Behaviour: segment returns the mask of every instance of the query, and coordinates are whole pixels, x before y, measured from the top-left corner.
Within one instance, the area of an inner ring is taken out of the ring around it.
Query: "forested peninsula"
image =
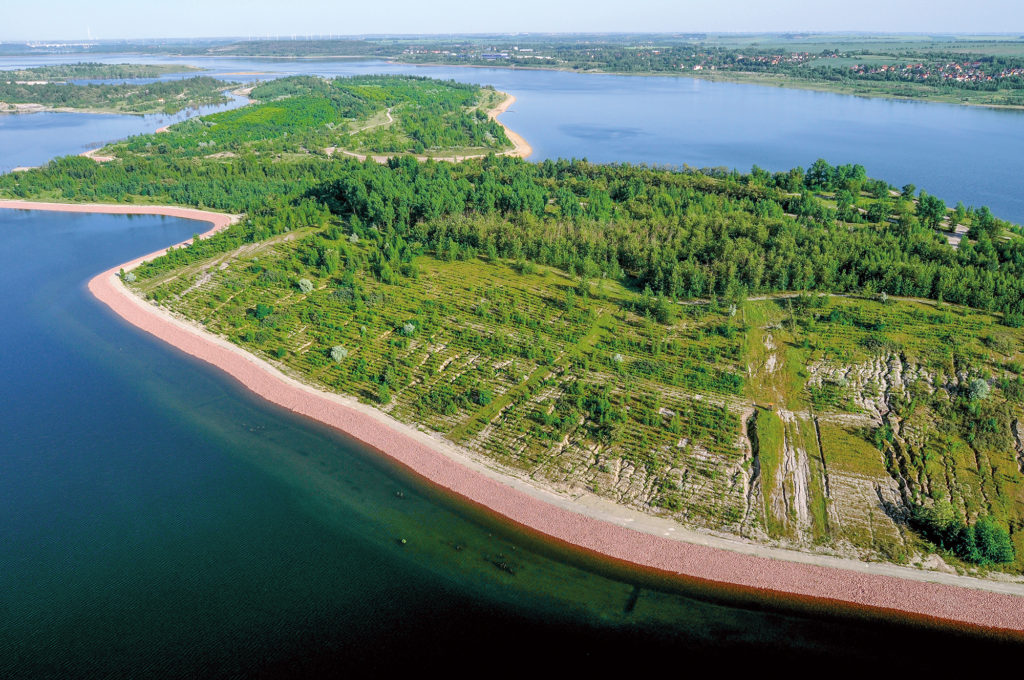
[[[254,89],[255,105],[175,125],[166,133],[135,137],[107,148],[109,163],[74,157],[0,177],[0,196],[38,200],[173,204],[243,214],[242,221],[209,238],[175,250],[124,275],[132,289],[321,389],[351,395],[402,421],[442,435],[471,453],[552,488],[591,493],[702,529],[798,549],[961,572],[1024,572],[1024,353],[1024,243],[1020,230],[981,207],[951,206],[913,186],[891,187],[856,165],[832,166],[824,160],[786,172],[671,169],[547,160],[536,164],[496,154],[509,146],[501,127],[481,112],[501,98],[491,90],[410,77],[286,79]],[[489,154],[459,163],[430,160],[454,148]],[[386,164],[335,153],[339,149],[393,154]]]

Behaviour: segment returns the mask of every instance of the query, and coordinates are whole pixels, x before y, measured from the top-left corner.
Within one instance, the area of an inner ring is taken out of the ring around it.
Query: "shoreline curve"
[[[787,560],[763,555],[772,549],[757,550],[737,541],[734,549],[671,538],[629,526],[630,519],[623,520],[588,511],[575,501],[527,485],[459,454],[455,445],[394,420],[382,412],[341,395],[323,392],[284,374],[270,364],[230,343],[143,300],[121,283],[118,274],[192,240],[150,253],[96,275],[87,283],[91,293],[129,323],[224,372],[267,401],[334,428],[368,446],[446,492],[537,535],[602,558],[693,583],[701,583],[750,596],[807,603],[841,613],[858,612],[881,617],[894,614],[904,619],[1024,640],[1024,587],[956,576],[962,583],[936,582],[939,577],[892,565],[891,571],[905,569],[906,574],[870,573],[866,564],[850,560],[846,567],[821,564],[821,556],[798,553]],[[199,237],[205,238],[237,222],[238,216],[170,206],[47,203],[0,200],[0,208],[110,214],[153,214],[207,222],[213,226]]]

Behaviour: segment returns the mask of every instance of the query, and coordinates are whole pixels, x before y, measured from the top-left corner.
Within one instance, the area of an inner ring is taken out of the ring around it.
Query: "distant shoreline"
[[[88,290],[129,323],[231,375],[246,388],[269,401],[345,433],[462,500],[550,540],[613,561],[760,600],[802,603],[841,614],[853,612],[997,634],[1024,640],[1024,585],[925,572],[890,564],[866,563],[780,549],[696,533],[670,521],[645,515],[597,498],[570,498],[536,486],[475,459],[450,442],[397,421],[381,411],[341,395],[321,391],[281,372],[278,368],[194,324],[177,317],[130,292],[117,275],[164,253],[166,249],[134,259],[91,278]],[[0,208],[119,214],[154,214],[208,222],[212,225],[203,238],[236,223],[238,216],[167,206],[39,203],[24,201],[0,201]]]
[[[856,92],[848,88],[832,86],[826,81],[801,80],[787,77],[738,71],[635,71],[629,72],[591,69],[587,70],[559,67],[489,64],[456,64],[441,62],[422,62],[402,61],[392,57],[368,57],[364,59],[411,66],[466,68],[560,72],[584,75],[602,75],[636,77],[654,77],[683,78],[708,82],[727,83],[831,93],[868,99],[882,99],[898,101],[1009,110],[1024,110],[1024,105],[992,104],[934,99],[926,97],[911,97],[892,94]]]

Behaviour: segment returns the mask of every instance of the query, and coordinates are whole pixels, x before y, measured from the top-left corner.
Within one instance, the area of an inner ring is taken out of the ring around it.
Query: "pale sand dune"
[[[216,366],[268,401],[336,428],[389,457],[447,491],[536,533],[585,551],[688,580],[711,582],[742,595],[808,602],[819,608],[897,613],[921,620],[1000,631],[1019,637],[1024,633],[1024,588],[1023,584],[986,580],[784,550],[691,531],[668,520],[646,516],[595,497],[570,498],[539,487],[469,455],[451,443],[401,423],[375,409],[340,395],[322,392],[282,373],[274,366],[133,294],[116,275],[122,266],[126,271],[166,251],[146,255],[97,275],[88,283],[91,292],[127,321],[187,353]],[[0,208],[31,209],[122,214],[157,214],[206,221],[213,225],[205,237],[233,223],[238,217],[176,207],[108,205],[71,205],[0,200]]]

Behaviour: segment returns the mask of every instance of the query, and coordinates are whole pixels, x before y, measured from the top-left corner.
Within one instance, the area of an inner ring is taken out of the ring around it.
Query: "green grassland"
[[[666,325],[631,309],[634,293],[615,281],[590,281],[584,286],[559,269],[491,257],[426,253],[410,258],[405,275],[385,282],[364,268],[380,245],[371,232],[356,240],[347,228],[303,229],[140,281],[139,291],[313,384],[375,404],[401,421],[425,425],[480,454],[550,483],[578,486],[649,511],[665,513],[695,525],[901,562],[930,548],[909,530],[899,508],[879,506],[877,496],[856,491],[902,479],[909,505],[927,500],[951,500],[967,516],[990,515],[1015,528],[1024,516],[1024,482],[1008,428],[1021,414],[1022,331],[998,326],[990,315],[931,302],[834,297],[784,298],[745,302],[737,312],[708,304],[679,306],[679,318]],[[960,371],[987,376],[996,385],[979,414],[971,415],[956,387],[928,389],[911,380],[889,395],[893,413],[878,423],[854,400],[878,398],[870,383],[812,381],[820,364],[859,367],[881,361],[917,366],[938,384]],[[751,435],[760,475],[752,488],[741,422],[750,403],[757,404]],[[771,333],[779,368],[765,371],[764,334]],[[903,424],[903,436],[886,441],[884,433],[897,416]],[[976,434],[992,417],[1001,420],[995,432]],[[787,447],[803,458],[797,467],[785,461]],[[759,507],[748,507],[750,491],[760,494]]]
[[[681,460],[707,491],[726,479],[722,470],[739,464],[738,419],[724,405],[736,397],[735,383],[718,377],[735,375],[739,346],[718,334],[728,315],[699,306],[686,308],[687,321],[668,329],[623,307],[631,295],[621,284],[591,282],[588,293],[562,271],[541,265],[527,270],[501,258],[441,259],[422,255],[409,262],[411,277],[387,283],[339,268],[332,277],[319,265],[321,252],[342,252],[339,262],[354,263],[372,258],[378,244],[367,236],[352,244],[350,234],[333,227],[324,232],[297,232],[247,251],[244,257],[222,257],[143,281],[139,290],[316,384],[375,403],[402,421],[419,423],[502,462],[553,479],[584,477],[593,487],[612,487],[610,465],[641,469],[646,477],[648,502],[698,517],[716,512],[694,489],[683,495]],[[265,300],[274,300],[273,310],[261,320],[253,310]],[[295,289],[300,277],[314,283],[308,294]],[[341,346],[347,351],[341,362],[331,357],[331,349]]]

